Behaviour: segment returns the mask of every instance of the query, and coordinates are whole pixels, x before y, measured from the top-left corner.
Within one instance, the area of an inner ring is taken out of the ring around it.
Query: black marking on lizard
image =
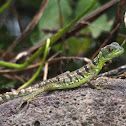
[[[70,82],[72,82],[72,78],[67,72],[67,76],[70,80]]]
[[[88,72],[89,74],[89,70],[87,66],[85,65],[84,67],[86,72]]]
[[[63,79],[63,83],[65,83],[65,79]]]
[[[43,82],[39,82],[40,83],[37,83],[39,89],[41,87],[42,83]],[[36,86],[35,84],[34,87]]]
[[[50,78],[49,81],[51,84],[53,82]]]
[[[84,75],[83,74],[78,71],[80,70],[76,70],[77,75],[79,75],[83,77],[84,79]]]
[[[75,75],[75,79],[79,82],[79,80]]]
[[[60,80],[60,79],[57,75],[56,78],[59,82]]]
[[[96,66],[96,62],[93,60],[92,59],[92,63]]]

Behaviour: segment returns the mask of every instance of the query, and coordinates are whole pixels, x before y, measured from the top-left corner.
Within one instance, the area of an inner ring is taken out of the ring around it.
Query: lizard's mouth
[[[124,48],[120,47],[119,51],[115,52],[115,55],[119,56],[120,55],[123,53],[124,53]]]

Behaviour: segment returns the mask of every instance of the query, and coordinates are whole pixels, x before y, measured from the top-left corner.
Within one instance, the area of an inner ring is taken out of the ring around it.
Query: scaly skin
[[[43,92],[52,90],[59,89],[74,88],[79,86],[83,84],[97,75],[102,68],[102,67],[105,62],[110,60],[120,55],[124,52],[124,50],[118,43],[114,42],[112,44],[108,45],[101,49],[101,50],[95,59],[89,64],[84,66],[79,69],[76,70],[72,72],[68,72],[61,75],[59,75],[51,79],[49,79],[40,83],[36,84],[35,86],[24,89],[18,91],[8,92],[4,94],[0,95],[0,103],[2,103],[15,98],[18,97],[25,96],[23,95],[28,95],[27,97],[23,98],[23,102],[28,101],[35,97],[37,95]]]

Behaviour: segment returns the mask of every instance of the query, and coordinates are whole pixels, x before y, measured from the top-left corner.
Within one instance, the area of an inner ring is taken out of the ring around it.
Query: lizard
[[[25,96],[22,100],[22,104],[29,101],[39,94],[43,92],[49,91],[52,90],[61,89],[74,88],[79,86],[91,80],[98,75],[98,74],[102,68],[105,62],[110,60],[120,55],[124,52],[124,48],[120,46],[117,42],[114,42],[108,45],[107,45],[100,50],[99,53],[89,64],[85,65],[78,69],[72,72],[66,72],[65,74],[59,75],[53,78],[43,81],[25,89],[17,90],[15,90],[11,92],[6,92],[5,94],[1,94],[0,97],[0,104],[1,104],[9,100],[23,96]],[[91,82],[90,85],[92,85]],[[96,87],[97,89],[97,86]]]

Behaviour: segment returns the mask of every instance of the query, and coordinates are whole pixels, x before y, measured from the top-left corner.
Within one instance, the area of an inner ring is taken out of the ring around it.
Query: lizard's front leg
[[[92,77],[87,81],[87,83],[91,88],[96,89],[109,89],[109,87],[105,85],[104,87],[102,84],[107,83],[108,83],[106,77],[105,80],[102,76],[102,78],[101,77],[96,79],[94,75],[90,76]],[[96,81],[100,80],[100,79],[103,79],[95,84],[93,81],[92,83],[92,80],[96,80]],[[104,79],[104,81],[102,80]]]

